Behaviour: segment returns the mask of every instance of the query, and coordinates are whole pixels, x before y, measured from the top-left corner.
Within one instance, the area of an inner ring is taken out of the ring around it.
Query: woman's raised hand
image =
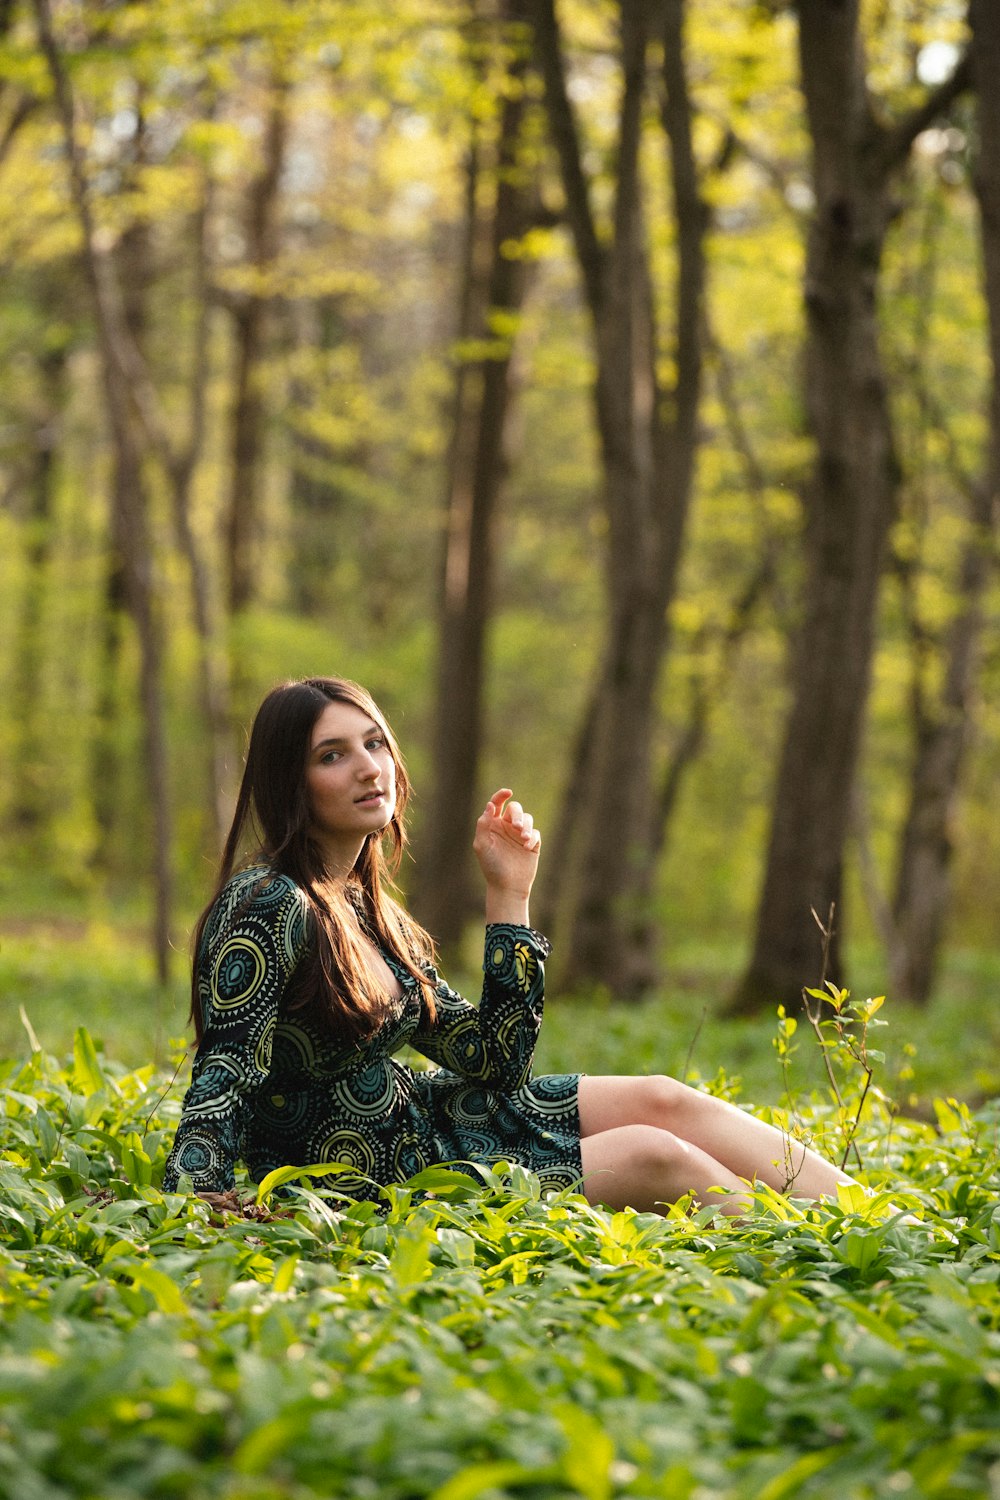
[[[512,796],[511,788],[502,788],[493,794],[477,822],[473,847],[487,884],[487,920],[527,922],[527,902],[537,869],[541,838],[532,818]]]

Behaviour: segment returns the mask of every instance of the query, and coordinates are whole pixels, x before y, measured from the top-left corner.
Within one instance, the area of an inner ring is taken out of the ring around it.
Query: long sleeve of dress
[[[255,1094],[268,1076],[279,1004],[306,944],[305,909],[301,891],[289,880],[257,871],[244,872],[224,889],[207,926],[197,969],[204,1028],[175,1140],[165,1169],[164,1190],[175,1190],[181,1173],[190,1177],[196,1191],[226,1191],[234,1185],[234,1162],[244,1156],[243,1144]]]
[[[528,927],[492,922],[486,926],[483,993],[478,1009],[438,979],[435,991],[436,1017],[432,1022],[426,1012],[410,1044],[439,1065],[499,1091],[510,1092],[527,1082],[541,1022],[544,992],[544,961],[551,949],[547,939]]]

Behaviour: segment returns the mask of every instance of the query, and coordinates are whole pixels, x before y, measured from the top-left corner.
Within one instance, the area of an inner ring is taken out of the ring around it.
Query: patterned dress
[[[435,985],[436,1018],[429,1019],[422,987],[387,951],[382,954],[402,985],[402,994],[374,1036],[357,1042],[288,1003],[289,981],[309,944],[308,910],[303,892],[291,879],[258,866],[240,872],[223,888],[206,926],[197,968],[204,1029],[163,1185],[173,1191],[184,1173],[197,1191],[226,1191],[234,1184],[234,1162],[242,1159],[255,1182],[279,1166],[339,1162],[353,1169],[333,1179],[338,1188],[357,1198],[379,1199],[378,1186],[403,1182],[430,1164],[453,1164],[461,1170],[506,1159],[535,1171],[546,1187],[573,1186],[581,1178],[577,1074],[529,1076],[541,1018],[547,940],[527,927],[487,923],[482,998],[478,1010],[427,970]],[[417,1072],[394,1059],[407,1044],[439,1066]]]

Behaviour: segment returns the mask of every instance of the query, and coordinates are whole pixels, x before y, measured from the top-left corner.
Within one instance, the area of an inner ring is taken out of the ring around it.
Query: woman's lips
[[[364,797],[357,799],[357,805],[375,805],[383,801],[385,794],[381,791],[376,791],[365,795]]]

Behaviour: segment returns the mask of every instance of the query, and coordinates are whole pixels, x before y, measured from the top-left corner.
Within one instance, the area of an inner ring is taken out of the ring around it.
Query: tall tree
[[[107,418],[115,455],[113,535],[121,557],[128,606],[136,627],[140,658],[140,686],[153,831],[151,858],[154,892],[153,945],[159,979],[165,983],[169,973],[172,890],[172,828],[165,729],[162,643],[152,573],[152,553],[144,495],[141,483],[142,457],[130,392],[130,353],[132,346],[119,287],[96,230],[89,187],[77,127],[76,106],[65,62],[53,28],[49,0],[33,0],[41,47],[49,69],[64,139],[72,194],[81,232],[85,269],[91,293],[100,346],[102,376]]]
[[[74,206],[79,219],[99,341],[114,459],[112,519],[113,554],[106,601],[105,634],[107,677],[101,693],[107,705],[114,702],[113,677],[119,637],[118,618],[122,602],[134,618],[140,642],[140,671],[154,827],[155,941],[158,967],[164,976],[167,970],[171,873],[171,816],[167,782],[162,651],[149,528],[149,459],[156,460],[166,481],[176,544],[188,571],[196,636],[196,680],[208,740],[209,804],[216,847],[222,842],[230,819],[229,724],[229,677],[218,592],[191,516],[191,488],[205,442],[210,310],[208,240],[212,206],[212,179],[207,167],[199,169],[191,222],[193,249],[193,323],[189,367],[185,372],[186,423],[178,424],[160,399],[143,346],[149,317],[148,292],[155,279],[150,227],[141,210],[116,237],[98,233],[84,156],[76,124],[77,103],[53,25],[48,0],[35,7],[40,36],[51,72],[69,157]],[[129,192],[139,192],[146,155],[146,131],[139,89],[125,185]],[[194,92],[210,120],[215,98],[200,88]],[[94,799],[99,819],[107,801],[102,789]],[[103,725],[98,750],[109,741]]]
[[[436,689],[433,718],[434,783],[426,818],[415,903],[423,921],[443,944],[454,944],[460,937],[471,902],[469,828],[475,820],[478,770],[484,730],[485,655],[494,594],[495,534],[498,506],[507,464],[507,438],[514,391],[513,361],[517,322],[528,284],[528,266],[519,245],[537,214],[537,169],[525,159],[522,138],[529,103],[526,88],[530,51],[526,0],[502,0],[495,19],[505,59],[496,141],[486,167],[480,129],[475,123],[467,167],[466,228],[445,519]],[[484,180],[495,182],[488,210],[482,204]]]
[[[596,366],[594,394],[608,529],[607,584],[609,622],[603,658],[584,712],[550,862],[558,873],[572,871],[567,981],[605,983],[617,993],[639,993],[652,978],[651,929],[643,898],[656,837],[650,832],[652,763],[657,688],[667,643],[667,614],[676,583],[691,492],[702,365],[701,312],[705,273],[704,240],[708,216],[700,191],[692,141],[691,107],[684,64],[682,0],[666,0],[656,8],[635,0],[620,3],[621,87],[610,225],[600,225],[580,131],[567,82],[566,55],[553,0],[532,0],[536,51],[591,328]],[[652,279],[641,152],[651,49],[658,42],[662,59],[655,82],[658,110],[669,149],[669,180],[677,239],[672,314],[674,380],[664,386],[656,288]]]
[[[38,689],[43,667],[42,628],[54,529],[53,507],[58,454],[68,390],[68,341],[57,336],[38,356],[38,387],[33,406],[33,444],[27,461],[23,487],[26,529],[25,578],[20,617],[17,623],[18,646],[11,705],[17,736],[12,764],[12,817],[16,828],[29,832],[38,826],[49,799],[38,773],[39,763]]]
[[[877,322],[879,275],[885,236],[895,208],[893,186],[915,139],[968,84],[967,60],[911,113],[891,124],[872,93],[859,21],[859,0],[800,0],[798,18],[800,80],[811,140],[815,208],[809,233],[804,285],[806,328],[804,404],[817,455],[804,494],[807,562],[802,612],[792,667],[792,701],[774,790],[772,822],[751,960],[731,1007],[750,1014],[765,1004],[799,1005],[802,985],[814,977],[819,952],[813,911],[824,921],[832,908],[838,913],[830,951],[830,977],[841,973],[841,918],[844,850],[872,657],[876,606],[888,533],[895,511],[898,470]]]
[[[234,325],[234,369],[232,402],[230,411],[231,471],[227,528],[228,597],[231,610],[244,609],[254,595],[253,549],[259,522],[265,425],[264,376],[263,358],[272,293],[266,282],[277,255],[280,226],[278,216],[279,192],[288,138],[288,82],[282,62],[275,58],[269,74],[262,149],[258,171],[254,172],[247,195],[243,230],[251,279],[247,288],[227,299]]]
[[[990,488],[988,448],[986,470],[977,472],[966,459],[955,429],[962,410],[946,409],[935,389],[934,376],[943,360],[934,325],[943,267],[942,235],[948,224],[948,205],[955,192],[941,176],[955,170],[959,156],[947,147],[964,136],[957,130],[930,138],[940,150],[928,153],[924,210],[915,272],[911,275],[915,317],[905,375],[913,397],[905,531],[893,552],[891,570],[897,583],[910,651],[909,705],[912,754],[906,809],[898,839],[891,901],[876,898],[874,909],[888,950],[890,994],[925,1004],[931,996],[952,896],[952,866],[964,768],[977,727],[981,648],[994,551],[995,500]],[[957,559],[940,545],[942,525],[961,529]],[[965,514],[938,502],[941,493],[954,493]],[[981,213],[983,245],[989,232],[985,204]],[[990,189],[977,172],[981,200]],[[939,611],[946,589],[948,602],[944,619]],[[977,73],[975,39],[969,51]]]
[[[207,425],[206,401],[209,376],[209,327],[211,307],[209,238],[214,184],[205,166],[197,173],[197,198],[191,215],[193,328],[187,369],[182,373],[186,392],[186,421],[179,435],[166,418],[143,347],[147,294],[156,276],[150,257],[150,228],[141,219],[127,227],[120,237],[115,267],[121,292],[120,356],[125,360],[141,459],[156,458],[165,479],[176,546],[188,572],[196,640],[196,688],[208,740],[209,807],[213,849],[222,846],[231,820],[230,723],[230,680],[228,656],[223,638],[223,608],[218,587],[192,519],[192,485],[204,448]],[[109,717],[114,704],[114,680],[120,637],[117,619],[125,593],[118,551],[110,559],[105,618],[105,680],[100,691]],[[99,737],[97,761],[106,776],[114,734],[105,725]],[[142,489],[146,482],[142,467],[136,481]],[[96,798],[100,819],[104,797]]]
[[[908,804],[900,839],[890,932],[890,964],[892,992],[924,1004],[931,996],[950,899],[956,804],[973,721],[974,697],[984,623],[984,604],[995,561],[995,533],[1000,507],[1000,102],[996,86],[1000,71],[1000,9],[982,0],[973,0],[969,15],[972,31],[970,52],[979,140],[973,178],[980,211],[983,274],[992,375],[986,463],[982,479],[968,488],[968,540],[963,548],[954,609],[943,640],[941,684],[936,696],[928,690],[918,663],[913,684],[915,747]]]

